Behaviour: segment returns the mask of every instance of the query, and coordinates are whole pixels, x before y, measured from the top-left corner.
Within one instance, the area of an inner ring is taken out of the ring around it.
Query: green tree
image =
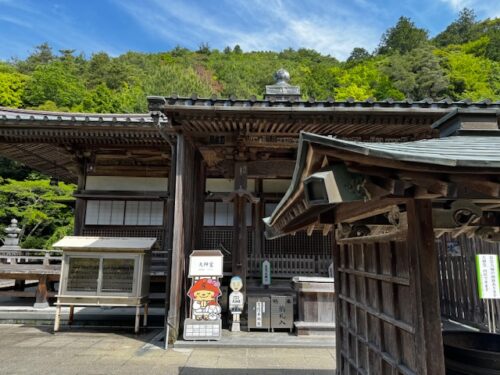
[[[440,65],[441,61],[440,57],[435,54],[429,45],[424,45],[404,55],[397,53],[388,57],[382,70],[389,76],[395,87],[409,98],[419,100],[429,97],[437,99],[447,95],[448,91],[449,81],[445,69]]]
[[[480,100],[488,98],[494,100],[500,96],[500,64],[483,57],[480,57],[460,51],[443,51],[439,53],[443,56],[450,80],[450,95],[455,99],[469,98],[473,100]]]
[[[25,87],[23,98],[24,103],[28,106],[35,107],[43,104],[48,101],[53,101],[59,108],[68,110],[82,102],[84,95],[85,88],[83,83],[77,75],[68,68],[67,64],[59,61],[56,61],[49,64],[39,65],[35,70]]]
[[[373,60],[360,64],[356,65],[350,69],[344,70],[337,68],[337,73],[339,77],[339,86],[335,92],[335,98],[341,100],[352,98],[356,100],[365,100],[369,98],[385,99],[390,97],[394,99],[400,99],[403,97],[402,93],[395,88],[391,83],[387,75],[379,69],[377,60]]]
[[[20,72],[25,73],[30,73],[34,71],[38,67],[41,65],[48,64],[56,59],[56,56],[53,54],[52,49],[49,44],[46,42],[42,44],[35,47],[33,52],[24,60],[19,60],[15,62]]]
[[[476,38],[477,34],[474,26],[476,25],[476,16],[473,10],[468,8],[463,8],[459,14],[458,18],[453,22],[442,32],[435,37],[433,41],[439,46],[446,46],[452,44],[460,44],[468,42]]]
[[[361,62],[371,57],[371,55],[366,49],[358,47],[355,47],[346,61],[349,65],[353,65]]]
[[[25,247],[38,247],[49,248],[58,238],[52,237],[55,232],[60,234],[71,233],[73,224],[73,214],[69,204],[75,199],[71,196],[75,186],[62,183],[53,186],[48,179],[42,180],[35,180],[17,181],[9,179],[0,179],[0,221],[6,226],[12,218],[18,219],[23,230],[23,236],[20,244]]]
[[[0,69],[0,106],[15,107],[21,107],[23,102],[22,100],[26,84],[29,79],[27,75],[15,72],[2,72]]]
[[[413,21],[409,18],[401,16],[395,26],[388,29],[382,36],[378,50],[378,54],[383,54],[395,52],[404,53],[408,52],[424,44],[428,41],[428,32],[424,29],[416,27]]]

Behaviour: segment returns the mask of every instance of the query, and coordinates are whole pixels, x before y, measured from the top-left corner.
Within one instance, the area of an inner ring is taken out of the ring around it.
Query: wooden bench
[[[56,250],[25,249],[4,251],[0,250],[0,279],[12,279],[16,281],[14,289],[0,290],[0,296],[23,297],[35,297],[35,302],[34,307],[39,308],[43,308],[48,307],[48,298],[53,297],[57,294],[53,291],[49,291],[49,283],[59,281],[61,270],[61,250]],[[26,280],[36,280],[38,283],[35,293],[24,290]]]

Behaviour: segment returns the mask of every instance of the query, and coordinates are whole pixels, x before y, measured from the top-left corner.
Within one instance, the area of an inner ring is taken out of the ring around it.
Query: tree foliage
[[[146,112],[146,95],[172,95],[189,96],[194,93],[204,97],[212,96],[263,97],[266,85],[273,83],[273,73],[282,66],[290,71],[293,84],[300,86],[303,98],[313,97],[319,100],[331,97],[342,99],[350,97],[361,100],[371,97],[381,100],[390,97],[397,99],[408,97],[418,100],[428,97],[439,99],[445,97],[461,99],[465,97],[499,99],[498,82],[498,66],[500,58],[500,18],[477,21],[473,11],[465,8],[444,31],[429,41],[427,31],[418,27],[410,18],[402,17],[382,35],[379,47],[373,54],[357,46],[344,63],[306,47],[296,50],[289,48],[279,52],[264,51],[244,52],[239,45],[221,50],[211,49],[208,43],[202,43],[196,52],[179,46],[169,51],[157,53],[128,52],[114,58],[105,52],[95,53],[88,58],[70,49],[55,52],[45,43],[35,48],[26,59],[0,63],[0,105],[24,108],[33,108],[58,111],[112,112]]]
[[[75,187],[62,183],[52,186],[49,179],[42,179],[19,181],[8,179],[0,179],[0,214],[1,222],[4,226],[8,225],[12,218],[16,218],[23,229],[21,240],[21,246],[27,248],[48,248],[64,235],[72,233],[73,223],[73,213],[68,203],[73,200],[72,193]]]
[[[401,16],[395,26],[388,29],[382,36],[378,51],[379,54],[384,54],[398,52],[403,54],[409,52],[414,49],[419,47],[428,41],[428,33],[425,29],[417,28],[411,19]]]

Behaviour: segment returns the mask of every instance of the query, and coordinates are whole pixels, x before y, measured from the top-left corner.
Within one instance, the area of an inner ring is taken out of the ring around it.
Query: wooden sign
[[[266,261],[263,261],[261,267],[262,285],[269,286],[267,285],[271,285],[271,265],[269,261],[268,260],[264,260]]]
[[[223,277],[223,257],[222,253],[218,250],[194,250],[190,256],[189,271],[189,277],[193,278],[198,277]]]
[[[480,254],[476,256],[476,263],[478,283],[479,295],[481,299],[500,299],[500,276],[498,255],[492,254]]]

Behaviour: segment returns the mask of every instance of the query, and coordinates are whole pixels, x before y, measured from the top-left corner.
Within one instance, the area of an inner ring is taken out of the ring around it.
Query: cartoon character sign
[[[220,284],[216,279],[202,278],[195,281],[189,290],[188,295],[192,300],[192,319],[201,320],[216,320],[220,318],[221,308],[218,302],[218,297],[221,295]]]

